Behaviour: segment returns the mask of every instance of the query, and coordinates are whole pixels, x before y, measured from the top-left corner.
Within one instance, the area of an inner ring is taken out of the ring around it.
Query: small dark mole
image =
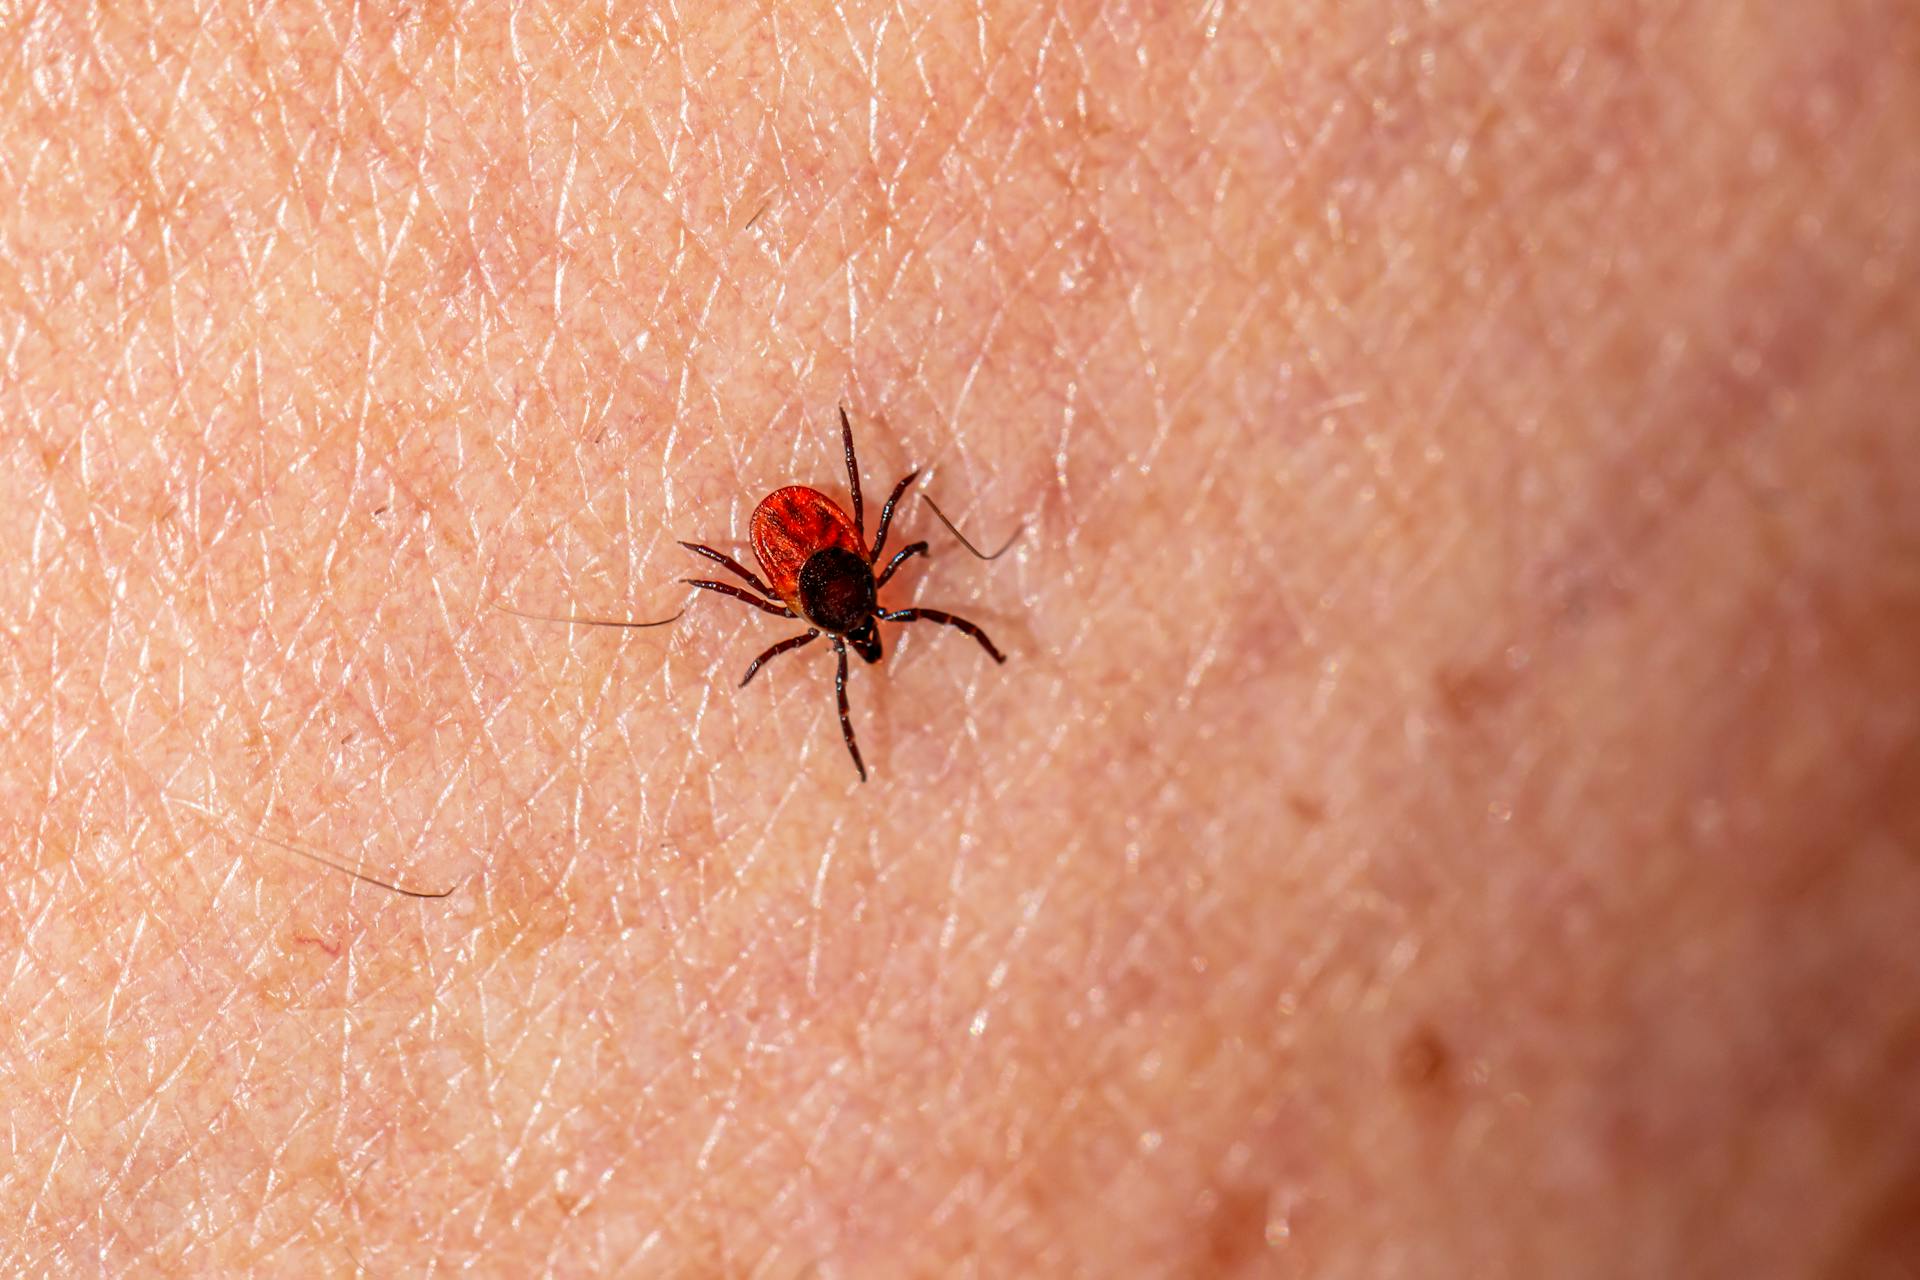
[[[1267,1250],[1268,1194],[1263,1190],[1242,1186],[1223,1189],[1217,1193],[1217,1201],[1203,1230],[1199,1274],[1218,1276],[1238,1274]]]
[[[1500,657],[1473,664],[1443,667],[1434,675],[1434,685],[1440,707],[1449,720],[1458,724],[1469,723],[1497,710],[1514,694],[1517,678]]]
[[[1856,1226],[1824,1275],[1839,1280],[1909,1280],[1920,1273],[1920,1164],[1903,1170],[1880,1188],[1870,1210]]]
[[[1451,1076],[1452,1052],[1446,1042],[1432,1027],[1423,1025],[1410,1032],[1401,1043],[1395,1055],[1394,1074],[1400,1084],[1410,1090],[1433,1091],[1445,1088]]]
[[[1286,798],[1286,803],[1293,814],[1303,823],[1309,826],[1317,826],[1326,819],[1326,806],[1324,800],[1298,792],[1290,792]]]

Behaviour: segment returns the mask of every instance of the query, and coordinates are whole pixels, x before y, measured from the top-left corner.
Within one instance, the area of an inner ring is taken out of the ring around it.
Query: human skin
[[[930,17],[866,3],[638,12],[426,5],[403,21],[303,7],[10,12],[0,72],[0,822],[6,838],[0,1269],[8,1273],[821,1275],[1879,1276],[1920,1262],[1920,453],[1914,448],[1920,19],[1910,5],[989,4]],[[887,659],[851,679],[868,783],[845,757],[821,645],[734,687],[751,657],[798,627],[681,586],[687,538],[742,552],[752,504],[790,481],[842,495],[834,406],[856,422],[870,507],[908,467],[979,542],[1026,527],[1005,560],[974,562],[910,499],[894,536],[935,544],[887,593],[974,617],[1011,656],[1004,668],[941,627],[886,628]],[[253,831],[449,897],[404,899],[250,838]],[[493,604],[540,612],[683,618],[650,632],[572,628],[512,618]]]

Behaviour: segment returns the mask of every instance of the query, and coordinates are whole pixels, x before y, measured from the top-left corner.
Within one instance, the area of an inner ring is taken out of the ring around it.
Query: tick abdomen
[[[775,593],[792,607],[799,608],[798,576],[811,556],[829,547],[840,548],[864,560],[863,540],[853,521],[837,504],[809,486],[786,486],[767,495],[757,506],[750,520],[750,543]]]

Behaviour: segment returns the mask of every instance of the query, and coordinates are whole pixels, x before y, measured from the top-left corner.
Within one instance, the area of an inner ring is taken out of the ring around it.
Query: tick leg
[[[837,657],[836,689],[839,717],[844,739],[862,783],[868,779],[856,741],[850,718],[846,687],[848,668],[845,644],[837,635],[834,640]]]
[[[917,554],[923,555],[928,552],[928,544],[923,540],[906,546],[894,556],[876,580],[876,590],[886,584],[905,560]]]
[[[792,618],[796,616],[791,610],[782,605],[758,598],[736,586],[707,580],[685,579],[681,581],[696,587],[716,592],[735,598],[764,611],[782,617]]]
[[[750,682],[761,666],[773,658],[793,649],[806,645],[819,636],[820,632],[812,628],[808,632],[775,644],[753,660],[740,683],[741,688]]]
[[[917,470],[907,474],[898,481],[883,507],[872,552],[868,559],[870,564],[878,560],[884,546],[896,504],[906,489],[918,476]]]
[[[994,645],[984,631],[972,622],[940,610],[910,607],[891,611],[880,611],[877,616],[886,621],[906,622],[916,620],[927,620],[953,627],[974,638],[997,663],[1004,663],[1005,657]]]
[[[690,551],[714,561],[736,574],[764,596],[771,598],[775,594],[760,578],[730,557],[708,546],[681,541],[679,545]]]
[[[849,418],[843,406],[838,407],[843,429],[843,441],[850,486],[850,492],[856,529],[863,540],[864,534],[862,496],[853,440]]]

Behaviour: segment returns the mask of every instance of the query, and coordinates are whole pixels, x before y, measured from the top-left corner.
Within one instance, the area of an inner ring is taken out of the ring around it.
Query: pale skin
[[[0,1272],[809,1275],[1880,1276],[1920,1258],[1920,451],[1914,448],[1920,17],[1898,2],[1824,6],[1002,5],[936,15],[882,6],[425,8],[398,26],[342,7],[9,14],[0,191],[0,823],[6,835]],[[976,563],[909,496],[891,538],[933,542],[882,594],[977,620],[1010,661],[940,626],[883,627],[888,657],[850,680],[867,785],[841,745],[824,644],[779,658],[741,691],[746,663],[797,626],[676,583],[706,573],[679,538],[742,555],[753,503],[787,482],[845,495],[834,406],[853,415],[870,506],[907,469],[981,543],[1028,523],[1005,560]],[[250,838],[255,831],[448,897],[404,899]],[[535,612],[685,618],[651,632],[572,628],[509,617],[495,602]]]

